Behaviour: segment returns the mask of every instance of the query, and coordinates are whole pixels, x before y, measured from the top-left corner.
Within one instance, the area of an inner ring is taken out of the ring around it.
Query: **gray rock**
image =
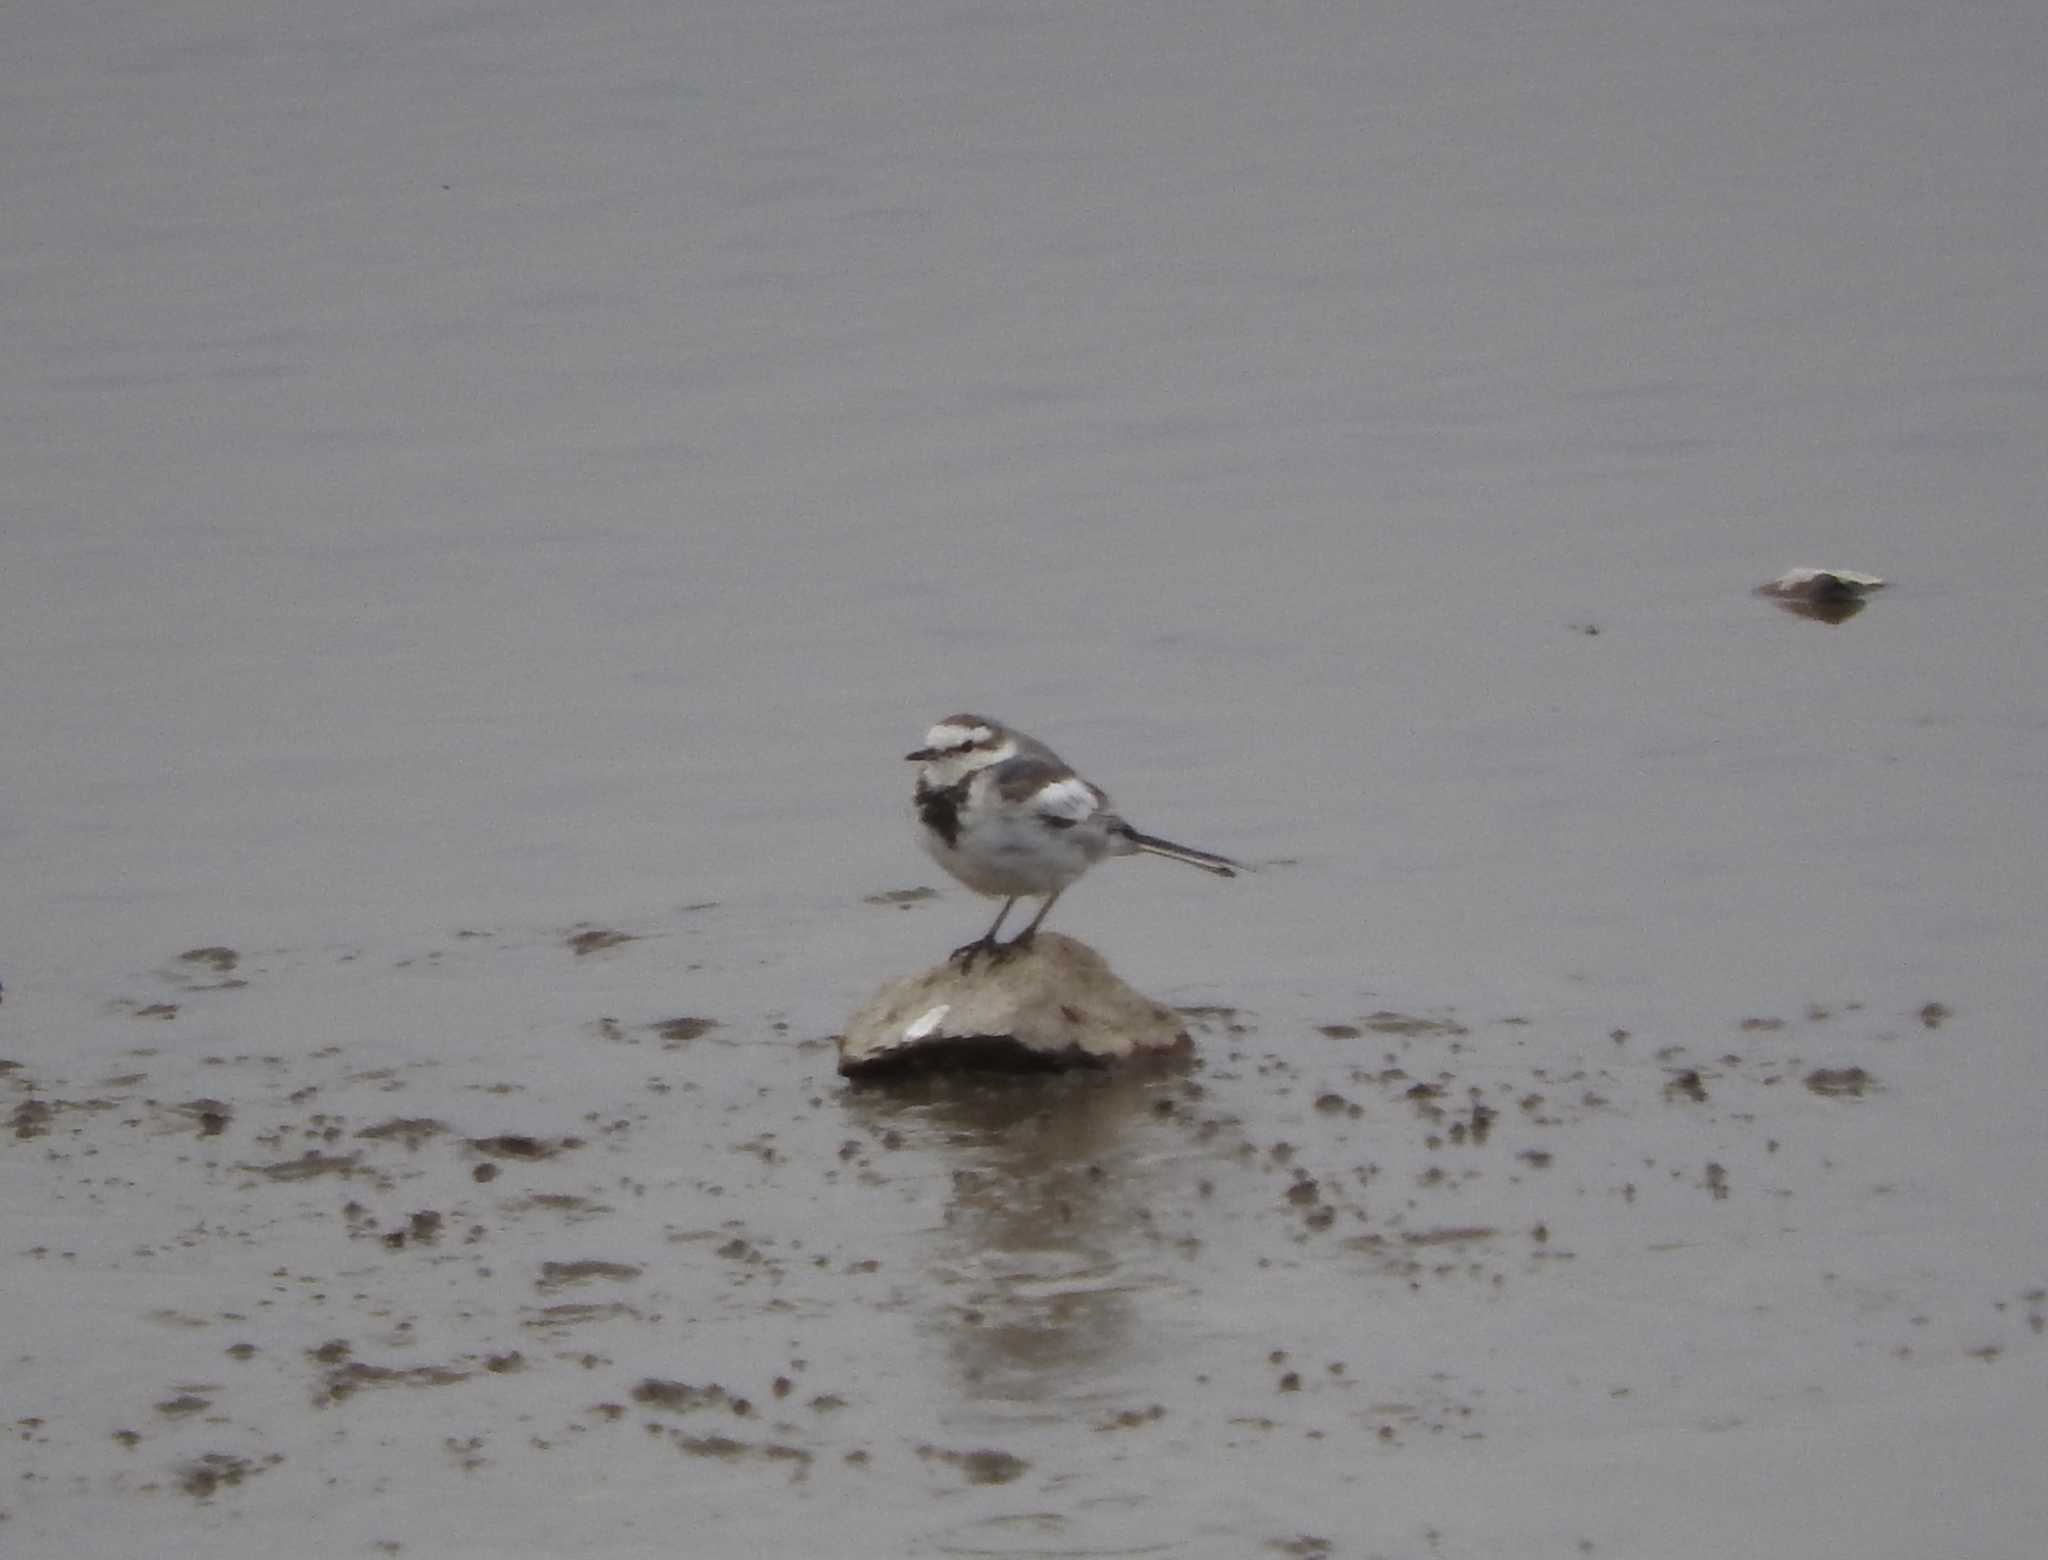
[[[887,983],[852,1017],[838,1042],[840,1074],[856,1078],[948,1069],[1044,1071],[1187,1053],[1193,1045],[1179,1015],[1123,983],[1092,947],[1057,933],[1041,933],[1024,952],[997,959],[978,957],[967,972],[951,961]]]
[[[1842,600],[1861,596],[1884,587],[1887,582],[1880,577],[1854,571],[1823,569],[1802,565],[1757,588],[1760,593],[1776,597],[1812,601]]]

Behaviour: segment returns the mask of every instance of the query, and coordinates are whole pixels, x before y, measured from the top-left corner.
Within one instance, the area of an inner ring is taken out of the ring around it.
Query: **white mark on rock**
[[[925,1038],[938,1028],[950,1011],[951,1003],[941,1003],[925,1012],[905,1029],[903,1036],[905,1041],[916,1041]]]

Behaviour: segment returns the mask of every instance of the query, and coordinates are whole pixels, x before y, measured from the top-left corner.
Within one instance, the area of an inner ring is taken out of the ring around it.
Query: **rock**
[[[1828,570],[1799,566],[1758,588],[1762,593],[1774,596],[1810,600],[1821,600],[1860,596],[1885,586],[1886,581],[1879,577],[1846,570]]]
[[[1832,624],[1841,623],[1864,607],[1863,597],[1886,586],[1884,578],[1853,571],[1798,567],[1758,587],[1758,593],[1774,599],[1790,612]]]
[[[852,1017],[839,1041],[839,1073],[854,1079],[939,1070],[1047,1071],[1187,1053],[1193,1046],[1178,1014],[1124,984],[1090,946],[1057,933],[1041,933],[1027,950],[1006,958],[977,957],[969,971],[950,960],[918,974],[891,980]]]

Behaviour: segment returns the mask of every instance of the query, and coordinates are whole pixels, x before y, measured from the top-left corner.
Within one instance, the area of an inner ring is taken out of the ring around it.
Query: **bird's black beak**
[[[939,756],[936,749],[924,748],[907,753],[904,758],[909,761],[928,762]]]

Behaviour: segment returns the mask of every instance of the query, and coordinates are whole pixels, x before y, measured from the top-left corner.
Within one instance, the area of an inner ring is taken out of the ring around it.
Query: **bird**
[[[922,847],[954,878],[981,895],[1003,899],[1002,908],[984,936],[953,950],[951,958],[968,970],[981,953],[997,961],[1027,949],[1059,896],[1103,857],[1146,853],[1184,862],[1224,878],[1236,876],[1240,863],[1139,832],[1117,812],[1105,791],[1083,778],[1044,743],[986,716],[964,713],[946,717],[928,729],[922,745],[905,756],[919,765],[911,803],[914,822]],[[1005,944],[995,939],[1018,899],[1041,896],[1045,900],[1028,926]]]

